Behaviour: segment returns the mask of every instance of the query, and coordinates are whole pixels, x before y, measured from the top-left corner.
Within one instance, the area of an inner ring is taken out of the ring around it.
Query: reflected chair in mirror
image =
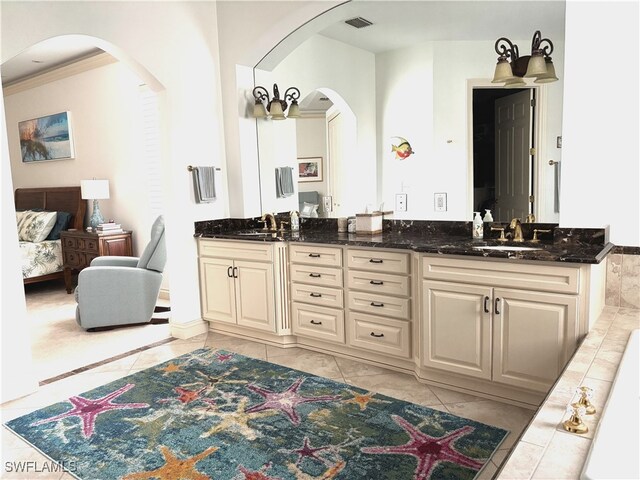
[[[127,325],[149,323],[166,323],[166,320],[157,322],[152,319],[154,311],[165,311],[169,309],[156,306],[162,280],[162,274],[166,261],[165,226],[163,217],[159,216],[152,225],[150,240],[140,257],[106,256],[94,258],[90,265],[79,273],[75,296],[77,302],[76,320],[83,329],[90,331],[102,330]]]

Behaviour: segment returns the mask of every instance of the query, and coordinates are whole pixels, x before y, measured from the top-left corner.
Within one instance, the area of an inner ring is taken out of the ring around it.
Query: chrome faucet
[[[514,242],[523,242],[524,240],[521,226],[521,222],[519,218],[513,218],[510,223],[510,229],[514,230],[513,239]]]
[[[268,230],[272,232],[276,232],[277,230],[277,223],[275,217],[272,213],[266,213],[261,216],[261,221],[265,222],[265,227],[263,228],[267,229],[267,222],[269,225]]]

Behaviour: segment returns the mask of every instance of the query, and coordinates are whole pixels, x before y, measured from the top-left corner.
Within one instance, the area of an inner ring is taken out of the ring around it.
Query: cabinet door
[[[453,372],[484,379],[491,379],[491,291],[489,287],[423,280],[423,293],[423,363],[426,367]]]
[[[493,378],[494,381],[544,392],[548,390],[555,381],[575,349],[577,342],[577,296],[568,295],[521,291],[495,288],[494,293],[495,298]]]
[[[248,327],[271,332],[276,332],[275,316],[274,291],[273,264],[242,261],[234,261],[235,268],[237,324]]]
[[[229,275],[232,273],[232,261],[224,259],[210,258],[200,258],[200,279],[202,316],[206,320],[213,320],[236,324],[236,308],[234,278]]]
[[[101,239],[102,245],[102,250],[101,254],[109,256],[130,256],[132,252],[131,236],[124,236],[126,237],[109,238],[105,238]],[[97,244],[96,246],[96,252],[98,251]],[[86,249],[90,250],[89,245]]]

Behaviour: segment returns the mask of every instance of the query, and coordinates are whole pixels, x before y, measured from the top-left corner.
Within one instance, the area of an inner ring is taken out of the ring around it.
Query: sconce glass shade
[[[508,81],[514,78],[511,65],[505,57],[500,57],[496,66],[494,75],[492,83],[500,83]]]
[[[262,102],[257,101],[254,106],[253,112],[253,116],[256,118],[263,118],[268,116],[267,110]]]
[[[555,72],[555,68],[550,57],[545,58],[547,72],[545,74],[539,75],[534,81],[534,83],[550,83],[558,80]]]
[[[546,75],[547,71],[546,63],[544,57],[540,51],[535,51],[530,58],[528,64],[527,70],[524,76],[528,78],[533,77],[537,77],[542,75]]]
[[[90,199],[94,200],[99,199],[110,199],[109,190],[109,180],[100,180],[94,179],[92,180],[81,180],[81,199]]]
[[[513,79],[507,81],[504,85],[505,88],[518,88],[526,86],[526,83],[522,78],[518,77],[513,77]]]
[[[298,103],[294,100],[289,107],[287,115],[287,118],[299,118],[300,116],[300,112]]]
[[[270,103],[269,112],[273,120],[283,120],[286,118],[283,111],[282,106],[279,100],[272,100]]]

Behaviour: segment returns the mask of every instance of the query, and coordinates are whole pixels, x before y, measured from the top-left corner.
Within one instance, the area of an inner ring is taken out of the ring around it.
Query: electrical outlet
[[[324,212],[330,212],[333,210],[332,205],[332,196],[323,196],[322,199]]]
[[[436,212],[443,212],[447,211],[447,194],[445,193],[435,193],[434,196],[434,208]]]
[[[395,207],[396,211],[401,212],[406,212],[407,210],[407,194],[405,193],[398,193],[397,195],[396,193],[395,203],[396,203]]]

